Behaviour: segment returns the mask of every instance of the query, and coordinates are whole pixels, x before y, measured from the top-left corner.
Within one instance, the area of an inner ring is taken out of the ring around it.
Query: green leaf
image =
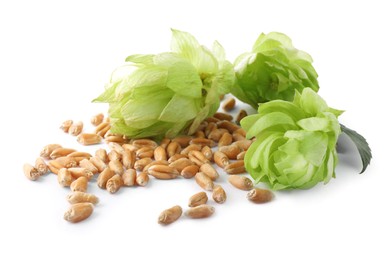
[[[240,121],[240,123],[243,129],[245,129],[247,131],[258,121],[261,116],[262,115],[257,114],[253,114],[245,117]]]
[[[247,132],[247,135],[246,133],[247,138],[251,138],[266,130],[271,130],[278,129],[276,130],[285,129],[297,129],[297,127],[294,121],[291,117],[286,114],[279,112],[273,112],[264,115],[259,118],[252,126]]]
[[[217,92],[220,94],[227,94],[231,92],[231,86],[233,86],[235,81],[235,73],[233,69],[233,65],[227,61],[223,61],[221,62],[220,63],[220,68],[218,73],[216,74],[212,83],[212,88],[216,88]]]
[[[120,112],[123,118],[128,122],[133,121],[133,125],[139,120],[144,121],[142,120],[147,120],[158,119],[160,114],[169,102],[171,98],[170,93],[166,93],[166,95],[162,92],[156,92],[160,95],[154,95],[149,94],[149,99],[142,99],[144,100],[136,99],[129,99],[126,103],[124,99],[123,102],[118,102],[118,106],[121,107]]]
[[[193,98],[201,98],[201,92],[202,84],[201,80],[194,67],[190,63],[186,62],[177,62],[169,68],[168,73],[167,81],[166,82],[166,86],[174,91],[179,94],[185,96]]]
[[[309,117],[311,118],[306,118],[302,119],[296,123],[303,129],[309,131],[322,131],[328,128],[329,120],[325,118],[313,117]]]
[[[155,55],[153,58],[153,62],[156,66],[160,66],[168,69],[176,63],[179,62],[187,61],[188,60],[182,57],[178,55],[180,54],[169,52],[165,52]]]
[[[115,91],[116,96],[123,95],[135,89],[143,88],[148,89],[154,87],[154,88],[160,86],[161,89],[166,83],[168,73],[165,69],[154,66],[150,66],[142,68],[136,70],[126,77],[123,78],[118,85]],[[149,90],[150,92],[153,90]]]
[[[180,54],[181,56],[186,58],[190,60],[194,60],[201,45],[198,42],[192,35],[186,32],[180,31],[175,29],[171,29],[172,33],[171,48],[172,51]]]
[[[106,89],[101,95],[96,98],[91,101],[95,103],[100,102],[111,102],[115,100],[115,93],[116,89],[119,84],[119,82],[114,82],[116,83],[110,84],[106,87]]]
[[[341,124],[340,124],[342,132],[344,133],[353,141],[357,148],[359,152],[362,161],[363,167],[360,173],[360,174],[364,172],[370,163],[372,156],[371,150],[365,138],[356,132],[357,131],[352,130]]]
[[[195,118],[199,109],[196,103],[195,99],[187,97],[177,94],[175,94],[166,106],[162,111],[158,119],[162,121],[168,122],[172,122],[172,123],[176,122],[178,117],[182,121],[187,121]]]
[[[155,55],[143,54],[134,54],[136,55],[131,55],[126,58],[125,61],[128,62],[138,63],[148,65],[153,64],[153,59]]]
[[[321,112],[326,111],[328,111],[329,108],[327,104],[324,100],[323,98],[316,94],[316,92],[309,88],[307,88],[301,93],[300,104],[301,108],[309,115],[314,116]]]
[[[221,62],[225,61],[225,51],[221,44],[217,41],[214,41],[214,43],[212,47],[212,52],[217,60],[219,61],[217,62]]]
[[[189,33],[173,29],[172,28],[172,33],[171,50],[177,53],[181,56],[189,60],[194,66],[197,70],[199,74],[211,74],[217,72],[218,68],[217,60],[211,52],[203,46],[201,46],[195,38]]]
[[[208,115],[210,111],[210,105],[205,105],[198,113],[196,117],[193,121],[188,130],[188,135],[192,135],[197,129],[200,124]]]

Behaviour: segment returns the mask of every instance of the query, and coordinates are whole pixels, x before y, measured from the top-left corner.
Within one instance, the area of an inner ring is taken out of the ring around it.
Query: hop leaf
[[[235,80],[233,66],[224,57],[224,51],[220,44],[215,43],[213,52],[200,45],[194,37],[188,33],[176,30],[172,30],[171,52],[149,55],[132,55],[126,58],[126,64],[120,67],[114,71],[104,93],[93,101],[109,103],[109,114],[112,132],[122,134],[132,138],[152,137],[161,138],[165,136],[173,137],[182,132],[192,134],[206,117],[212,116],[217,110],[219,106],[219,95],[228,93]]]
[[[235,62],[235,68],[237,80],[236,84],[231,92],[239,99],[257,109],[258,104],[277,99],[291,101],[294,96],[295,90],[301,91],[307,87],[312,89],[317,92],[319,88],[317,80],[318,75],[312,65],[312,59],[309,54],[294,48],[289,37],[281,33],[273,32],[266,35],[262,33],[253,46],[252,52],[243,54],[238,57]]]
[[[362,163],[362,168],[360,173],[362,174],[366,169],[368,165],[369,165],[372,158],[372,153],[369,145],[366,139],[361,135],[355,131],[341,124],[341,128],[343,133],[347,135],[355,145],[359,152]]]
[[[242,127],[247,131],[247,138],[257,137],[247,152],[245,158],[245,167],[256,181],[267,183],[271,188],[276,190],[297,188],[298,189],[308,189],[320,182],[328,183],[335,174],[334,170],[338,160],[336,149],[336,144],[341,128],[337,118],[342,112],[328,107],[325,101],[310,88],[305,88],[301,94],[296,91],[293,101],[274,100],[259,106],[257,114],[245,117],[241,122]]]

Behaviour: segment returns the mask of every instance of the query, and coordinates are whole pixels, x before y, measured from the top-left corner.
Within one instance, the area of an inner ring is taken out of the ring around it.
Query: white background
[[[388,198],[389,173],[383,162],[388,161],[387,118],[388,61],[389,57],[388,10],[383,1],[226,1],[69,1],[2,1],[0,5],[0,56],[1,170],[0,259],[205,259],[249,258],[254,259],[388,259],[389,254],[387,246],[389,229]],[[320,93],[332,107],[347,110],[340,118],[341,122],[363,134],[369,141],[375,157],[365,174],[359,175],[360,164],[355,150],[349,148],[336,169],[337,177],[326,185],[319,185],[308,191],[277,192],[275,201],[265,205],[253,205],[245,199],[245,193],[234,189],[226,183],[224,173],[221,182],[228,192],[228,201],[223,205],[216,205],[216,213],[212,218],[201,220],[182,219],[167,227],[159,226],[156,221],[160,211],[176,204],[186,207],[188,197],[199,190],[194,181],[178,180],[166,182],[152,180],[148,188],[122,189],[117,195],[111,195],[98,189],[95,185],[90,185],[90,191],[98,195],[101,201],[91,218],[84,222],[74,225],[63,220],[63,214],[69,204],[64,200],[69,190],[59,187],[53,174],[31,183],[23,176],[22,165],[26,162],[33,162],[44,145],[55,142],[82,150],[89,150],[78,145],[74,138],[61,133],[58,127],[64,119],[83,120],[90,131],[89,116],[108,108],[89,102],[101,92],[112,70],[123,63],[125,56],[136,53],[155,53],[169,50],[170,27],[191,32],[201,43],[209,46],[216,38],[225,48],[229,59],[233,61],[240,52],[248,51],[261,32],[279,31],[291,36],[296,47],[310,53],[314,59],[314,65],[319,74]]]

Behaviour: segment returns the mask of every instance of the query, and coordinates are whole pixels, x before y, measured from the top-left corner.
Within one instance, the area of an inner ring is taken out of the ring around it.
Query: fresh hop
[[[232,89],[232,93],[242,101],[257,109],[259,103],[263,103],[269,101],[278,99],[290,101],[293,100],[295,90],[301,91],[305,88],[310,88],[317,92],[319,88],[317,80],[318,76],[312,64],[312,59],[309,54],[293,47],[291,39],[283,33],[272,32],[266,35],[262,33],[258,38],[253,47],[252,52],[242,54],[235,60],[235,68],[237,81],[237,85]]]
[[[335,174],[334,170],[337,163],[336,143],[341,130],[337,117],[343,112],[327,106],[326,102],[310,88],[305,88],[301,94],[296,91],[293,102],[278,100],[272,101],[259,105],[258,114],[245,117],[241,122],[242,126],[247,132],[247,138],[257,137],[245,155],[245,166],[247,170],[256,181],[267,183],[271,188],[276,190],[297,188],[298,189],[307,189],[321,182],[327,183]]]
[[[193,134],[203,120],[216,112],[219,107],[219,98],[221,94],[229,93],[235,79],[233,67],[231,63],[225,60],[224,50],[220,44],[215,42],[211,51],[199,44],[193,36],[185,32],[172,30],[171,52],[152,55],[134,55],[127,57],[126,64],[114,71],[104,93],[93,101],[109,103],[109,114],[112,132],[122,134],[132,138],[153,137],[160,138],[165,136],[173,137],[180,133]]]

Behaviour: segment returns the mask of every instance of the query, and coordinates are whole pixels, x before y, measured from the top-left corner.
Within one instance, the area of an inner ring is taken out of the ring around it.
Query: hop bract
[[[134,55],[127,57],[126,64],[114,71],[104,93],[93,101],[109,103],[109,114],[112,132],[122,134],[131,138],[154,137],[159,138],[166,137],[173,137],[180,133],[192,134],[206,117],[212,116],[217,110],[219,106],[219,96],[229,92],[231,87],[234,83],[235,78],[232,64],[225,60],[224,49],[215,41],[212,51],[200,45],[194,37],[188,33],[175,30],[172,30],[171,52],[152,55]]]
[[[241,122],[242,127],[247,131],[247,138],[257,137],[248,150],[245,157],[245,166],[247,170],[256,181],[266,183],[274,190],[298,188],[296,189],[304,189],[310,188],[320,182],[326,183],[335,175],[334,170],[337,163],[336,143],[341,130],[337,117],[343,112],[330,108],[322,98],[310,88],[305,88],[302,93],[296,92],[293,102],[277,100],[259,105],[258,114],[245,117]]]
[[[317,80],[318,75],[312,65],[312,59],[310,55],[293,47],[291,39],[282,33],[272,32],[266,35],[262,33],[253,46],[252,52],[243,54],[238,57],[235,62],[235,68],[237,80],[237,85],[232,89],[232,93],[239,99],[244,102],[250,104],[253,108],[257,109],[259,103],[263,103],[272,100],[280,99],[290,101],[292,100],[296,89],[301,92],[304,88],[310,88],[317,92],[319,88]]]

